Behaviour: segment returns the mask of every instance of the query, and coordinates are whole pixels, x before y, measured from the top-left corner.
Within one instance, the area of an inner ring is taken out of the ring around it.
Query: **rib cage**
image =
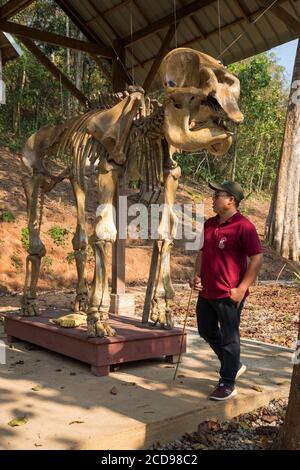
[[[101,109],[103,110],[112,108],[114,106],[124,99],[130,93],[126,92],[112,93],[107,93],[99,92],[92,95],[90,101],[90,108],[93,109]]]
[[[109,162],[109,155],[104,146],[87,132],[87,126],[91,118],[114,106],[128,96],[128,92],[123,93],[107,94],[100,93],[92,98],[92,109],[66,122],[60,137],[49,150],[49,155],[55,156],[59,161],[63,161],[70,169],[71,174],[83,189],[85,186],[85,166],[89,160],[92,178],[99,168]],[[133,122],[125,147],[126,162],[125,167],[128,182],[132,179],[141,180],[146,184],[146,191],[154,190],[154,188],[163,185],[163,153],[161,143],[163,136],[162,130],[164,115],[163,107],[158,101],[145,98],[145,109],[139,110]]]

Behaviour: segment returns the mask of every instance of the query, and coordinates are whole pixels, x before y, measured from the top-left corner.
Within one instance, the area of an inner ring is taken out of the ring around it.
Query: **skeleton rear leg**
[[[39,223],[37,211],[39,191],[43,181],[43,176],[34,174],[31,177],[25,176],[22,181],[26,196],[28,217],[29,244],[28,255],[26,261],[26,272],[25,285],[23,295],[21,302],[21,314],[24,316],[33,316],[37,315],[36,300],[36,289],[40,271],[41,259],[46,253],[45,247],[40,238],[39,233]]]
[[[107,251],[108,245],[116,240],[116,228],[114,220],[114,209],[113,202],[116,192],[119,172],[116,166],[107,172],[99,173],[98,178],[98,199],[99,205],[97,209],[94,234],[91,238],[95,256],[95,268],[94,275],[89,302],[89,306],[87,320],[87,333],[88,337],[105,336],[114,336],[116,333],[114,329],[110,327],[108,314],[110,305],[110,298],[108,286],[107,265]]]
[[[88,240],[86,231],[85,208],[85,192],[75,180],[71,179],[72,186],[76,202],[77,210],[77,225],[75,234],[72,240],[73,247],[76,264],[78,278],[77,279],[76,295],[74,307],[74,313],[82,312],[86,312],[88,307],[88,286],[85,274],[85,269],[87,257],[86,248],[87,250]]]

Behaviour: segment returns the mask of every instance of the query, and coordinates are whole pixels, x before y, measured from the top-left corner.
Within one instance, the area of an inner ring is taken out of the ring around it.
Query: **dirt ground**
[[[263,283],[252,287],[250,295],[246,301],[241,317],[241,323],[240,327],[241,337],[289,347],[294,347],[298,332],[299,310],[300,304],[299,297],[299,287],[282,284],[274,284],[266,285]],[[176,301],[174,304],[173,309],[179,324],[183,324],[184,319],[186,314],[189,290],[187,286],[176,286]],[[197,297],[195,293],[190,310],[187,323],[190,326],[196,327],[195,308]]]
[[[22,231],[26,226],[26,205],[21,180],[24,173],[21,167],[19,155],[13,154],[3,147],[0,151],[0,245],[1,253],[0,276],[0,293],[20,292],[24,283],[25,271],[26,250],[22,241]],[[59,184],[45,199],[41,237],[46,246],[47,253],[42,262],[41,277],[39,283],[39,289],[45,289],[62,287],[69,288],[75,288],[76,272],[71,242],[76,224],[76,212],[70,183],[66,181]],[[126,281],[128,285],[139,285],[147,283],[151,256],[152,241],[132,240],[126,240]],[[264,264],[259,280],[276,280],[280,273],[280,280],[290,280],[294,278],[294,271],[299,270],[299,264],[284,259],[267,246],[264,246]],[[213,215],[210,191],[205,184],[182,179],[177,195],[177,203],[203,203],[205,218]],[[193,268],[195,257],[195,251],[186,251],[182,240],[175,240],[171,266],[173,282],[185,282],[190,276]],[[253,196],[242,205],[241,209],[242,213],[251,219],[256,226],[260,237],[263,238],[265,222],[268,210],[269,201],[261,196]],[[97,204],[95,191],[90,187],[87,200],[87,225],[88,233],[92,234],[92,225]],[[57,245],[49,233],[55,226],[65,230],[63,245]],[[88,280],[91,281],[93,270],[93,252],[89,248],[87,268]],[[16,220],[9,222],[1,221],[1,215],[7,211],[13,214]]]
[[[299,270],[300,266],[281,257],[272,249],[264,244],[264,265],[259,277],[259,284],[252,287],[250,296],[246,303],[242,317],[241,328],[242,336],[291,347],[296,338],[299,310],[299,288],[288,284],[295,279],[294,272]],[[39,301],[41,306],[52,305],[70,306],[73,299],[76,280],[76,272],[71,242],[76,224],[76,212],[70,183],[66,181],[56,187],[45,199],[41,237],[46,246],[47,254],[42,263],[41,276],[39,283]],[[22,238],[22,231],[26,226],[26,205],[21,180],[23,173],[19,157],[2,148],[0,152],[0,245],[1,253],[0,276],[0,312],[18,308],[25,275],[26,250]],[[152,241],[126,240],[126,279],[128,291],[136,293],[136,314],[141,315],[151,256]],[[172,280],[176,284],[176,298],[173,308],[177,321],[181,323],[186,311],[188,292],[187,281],[192,273],[195,257],[195,251],[186,251],[182,240],[175,240],[171,261]],[[206,184],[182,179],[177,194],[177,203],[203,203],[205,218],[212,216],[211,193]],[[256,195],[246,201],[241,208],[242,213],[251,219],[256,227],[262,240],[269,203],[265,197]],[[91,235],[97,202],[95,190],[89,189],[87,201],[87,229]],[[66,233],[62,245],[57,245],[49,233],[52,227],[64,228]],[[89,248],[87,267],[88,280],[92,281],[93,269],[93,253]],[[191,317],[187,320],[190,326],[196,326],[194,310],[196,299],[192,300]],[[1,221],[1,216],[5,211],[14,214],[15,220],[10,222]],[[277,283],[270,285],[260,284],[261,281],[274,281],[280,277]]]
[[[251,293],[246,302],[242,313],[240,331],[242,337],[293,348],[297,338],[299,315],[299,287],[287,284],[267,284],[263,283],[251,287]],[[74,299],[74,290],[63,289],[57,290],[41,291],[38,298],[38,304],[40,309],[51,307],[59,307],[70,308]],[[189,294],[190,290],[187,284],[174,284],[176,295],[171,307],[177,326],[183,326],[186,313]],[[21,295],[20,293],[12,295],[4,294],[0,297],[0,314],[6,312],[15,311],[19,308]],[[142,286],[128,287],[128,292],[135,295],[135,316],[142,317],[143,306],[146,286]],[[193,295],[187,322],[187,326],[193,327],[197,326],[195,310],[197,295]]]

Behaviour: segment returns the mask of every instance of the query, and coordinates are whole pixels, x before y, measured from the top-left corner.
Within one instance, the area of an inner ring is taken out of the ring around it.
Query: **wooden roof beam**
[[[137,0],[131,0],[133,4],[146,23],[148,26],[151,22],[150,20],[144,11],[139,5],[136,1]],[[156,35],[158,39],[162,42],[162,39],[158,31],[156,34]]]
[[[273,14],[279,19],[290,29],[292,29],[300,38],[300,22],[286,10],[279,5],[278,4],[274,4],[270,9],[269,11]],[[271,3],[264,0],[258,0],[258,3],[262,5],[264,8],[268,7]]]
[[[61,81],[62,85],[84,106],[88,105],[89,101],[79,89],[62,73],[30,39],[21,36],[20,40],[26,47],[43,66],[52,73],[52,74],[57,80]]]
[[[113,51],[109,48],[105,48],[95,43],[91,43],[75,39],[62,36],[52,33],[21,25],[16,23],[6,21],[0,19],[0,30],[6,32],[13,34],[19,37],[24,37],[58,46],[65,47],[93,54],[100,55],[106,57],[113,57]]]
[[[121,7],[121,6],[125,6],[126,4],[131,2],[133,0],[122,0],[121,2],[105,10],[104,10],[103,14],[107,14],[112,12]]]
[[[74,24],[84,35],[88,40],[92,42],[96,41],[96,42],[101,40],[85,25],[85,24],[81,17],[77,14],[76,10],[71,8],[69,4],[64,0],[55,0],[55,1],[63,11],[71,20]],[[101,45],[105,46],[104,44]]]
[[[96,33],[87,26],[82,18],[75,9],[70,6],[70,2],[63,0],[54,0],[60,7],[64,12],[84,35],[91,42],[95,42],[104,48],[108,47],[99,37]]]
[[[171,41],[174,36],[176,29],[176,28],[175,24],[172,24],[168,30],[157,55],[155,59],[152,64],[151,68],[144,82],[143,87],[146,93],[147,93],[156,74],[160,66],[162,60],[165,54],[165,53],[169,47]]]
[[[155,21],[143,28],[133,33],[133,35],[129,35],[123,38],[122,43],[127,47],[132,43],[140,40],[168,26],[174,22],[174,12],[160,19]],[[176,17],[178,21],[198,11],[215,2],[215,0],[196,0],[189,4],[176,10]]]
[[[90,20],[85,23],[88,26],[96,21],[101,20],[105,23],[107,27],[111,30],[117,40],[120,41],[120,37],[118,33],[115,29],[105,17],[105,13],[106,12],[102,13],[92,0],[87,0],[89,5],[93,8],[97,15]],[[128,51],[132,56],[139,66],[143,67],[140,61],[130,49],[128,49]]]
[[[240,24],[244,22],[244,18],[240,18],[229,24],[225,25],[221,27],[221,32],[231,28],[233,26],[239,25]],[[182,44],[179,44],[178,47],[188,47],[190,46],[197,41],[203,40],[203,36],[199,36],[189,41]],[[206,38],[204,39],[208,39],[211,36],[217,33],[219,33],[219,28],[216,29],[211,31],[206,34]],[[155,60],[156,56],[151,58],[144,61],[143,63],[144,67],[149,63],[154,60]],[[137,65],[136,68],[138,67]]]
[[[246,21],[249,23],[251,22],[250,18],[240,0],[235,0],[235,2],[237,6],[240,11],[240,12]]]
[[[76,12],[75,9],[71,8],[69,4],[63,0],[55,0],[64,13],[68,16],[77,28],[83,33],[86,38],[92,42],[96,42],[105,47],[105,46],[97,35],[85,25],[82,19]],[[112,76],[108,73],[106,69],[102,64],[100,59],[94,54],[90,54],[99,69],[104,76],[111,82]],[[104,59],[108,61],[110,60]]]
[[[206,39],[207,35],[202,29],[199,24],[197,20],[192,16],[190,16],[190,19],[194,25],[200,35],[200,36],[202,39]]]
[[[130,72],[134,67],[130,66],[128,70],[126,67],[126,52],[125,48],[121,42],[116,39],[113,43],[113,47],[115,54],[112,64],[112,80],[113,90],[121,91],[120,84],[123,83],[133,84],[133,79]]]
[[[193,24],[197,31],[200,36],[204,39],[206,38],[205,32],[203,30],[197,19],[196,19],[194,15],[190,15],[189,19]],[[184,6],[182,3],[182,0],[176,0],[176,5],[178,5],[177,9],[178,8]]]
[[[234,26],[238,25],[244,22],[244,18],[238,18],[238,19],[221,27],[221,32],[225,31],[229,29]],[[187,42],[178,45],[178,47],[188,47],[192,45],[194,43],[203,39],[201,35]],[[266,8],[261,8],[251,13],[251,14],[249,18],[251,23],[255,20],[256,17],[262,13],[265,9]],[[219,28],[218,28],[206,33],[206,39],[207,39],[211,36],[219,33]],[[145,66],[154,60],[156,56],[146,60],[141,63]],[[286,2],[286,0],[278,0],[278,4]],[[136,69],[139,66],[135,66]]]
[[[36,0],[9,0],[8,2],[3,5],[0,9],[0,19],[7,19],[15,15],[19,12],[26,8],[28,6]]]

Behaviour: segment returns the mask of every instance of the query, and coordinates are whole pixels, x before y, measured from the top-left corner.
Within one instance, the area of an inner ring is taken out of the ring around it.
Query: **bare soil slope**
[[[13,154],[3,147],[0,151],[0,217],[5,212],[11,212],[15,217],[15,221],[10,222],[0,221],[0,248],[1,252],[0,275],[0,293],[8,293],[12,291],[20,291],[24,282],[25,270],[26,251],[22,242],[22,231],[26,226],[26,204],[21,181],[23,173],[18,155]],[[74,288],[76,279],[76,273],[71,241],[76,224],[76,213],[72,191],[69,181],[65,181],[59,184],[45,199],[41,237],[47,247],[47,255],[43,260],[41,277],[38,288],[45,289],[56,287]],[[128,284],[134,285],[147,283],[151,254],[152,241],[127,240],[126,265],[126,280]],[[282,258],[269,247],[265,246],[265,260],[260,279],[275,280],[283,267],[280,279],[293,279],[295,270],[299,269],[299,265]],[[205,184],[182,179],[179,189],[177,199],[179,203],[204,202],[205,217],[212,216],[211,199],[211,193]],[[195,258],[195,251],[188,252],[184,248],[184,243],[176,239],[172,259],[172,277],[175,282],[186,281],[191,273]],[[269,205],[269,201],[261,196],[254,196],[241,207],[242,212],[254,222],[261,238],[263,238],[264,227]],[[97,204],[95,191],[90,191],[87,203],[88,232],[92,233],[92,225]],[[49,230],[55,226],[66,229],[66,234],[64,238],[64,245],[57,245],[49,234]],[[93,261],[92,251],[89,250],[88,267],[88,279],[92,279]]]

